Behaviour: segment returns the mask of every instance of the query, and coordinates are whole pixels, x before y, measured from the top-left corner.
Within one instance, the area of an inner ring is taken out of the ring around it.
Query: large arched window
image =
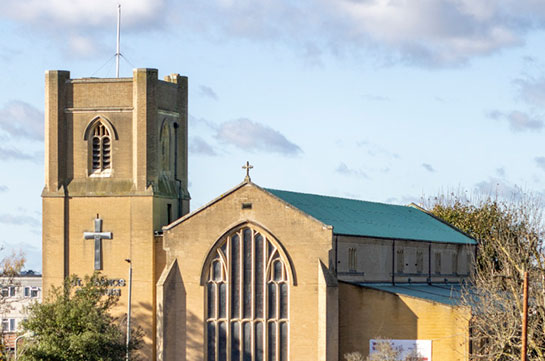
[[[205,313],[206,324],[205,331],[206,361],[287,361],[289,350],[289,282],[290,274],[280,249],[262,232],[246,226],[231,233],[220,242],[212,252],[211,261],[207,263],[205,295],[206,302]]]

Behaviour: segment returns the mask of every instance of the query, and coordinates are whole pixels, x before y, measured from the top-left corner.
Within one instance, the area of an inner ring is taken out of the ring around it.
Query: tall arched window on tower
[[[111,169],[111,136],[107,127],[100,120],[94,124],[90,134],[91,152],[92,174],[100,174],[109,173]]]
[[[160,145],[161,163],[161,167],[163,172],[169,172],[171,168],[171,156],[170,158],[171,153],[170,138],[171,138],[170,131],[170,127],[169,122],[165,120],[161,128],[160,135]]]
[[[251,227],[245,226],[229,234],[214,248],[207,264],[205,293],[206,305],[205,315],[206,323],[205,331],[206,361],[287,361],[289,352],[289,283],[290,275],[287,264],[278,247],[266,234]]]

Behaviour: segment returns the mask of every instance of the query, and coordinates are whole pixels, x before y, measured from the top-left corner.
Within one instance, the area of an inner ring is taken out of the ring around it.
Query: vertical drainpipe
[[[395,285],[395,240],[392,240],[392,284]]]
[[[337,235],[334,236],[335,246],[335,266],[334,264],[335,269],[335,273],[337,276],[338,259],[338,239]]]
[[[432,273],[431,266],[431,262],[432,264],[431,257],[431,242],[429,242],[428,249],[428,284],[431,284],[431,271]]]

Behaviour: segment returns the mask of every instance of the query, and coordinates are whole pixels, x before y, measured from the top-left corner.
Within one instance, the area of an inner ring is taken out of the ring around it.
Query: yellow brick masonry
[[[376,290],[361,287],[341,282],[339,286],[339,324],[340,354],[357,351],[367,356],[369,349],[369,340],[380,338],[392,339],[427,340],[432,340],[432,360],[447,361],[466,361],[469,349],[469,309],[462,307],[455,307],[408,296],[398,295]]]

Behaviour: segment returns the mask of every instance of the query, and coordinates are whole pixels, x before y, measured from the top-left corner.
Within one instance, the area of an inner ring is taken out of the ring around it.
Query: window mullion
[[[264,249],[263,253],[264,261],[263,265],[264,269],[263,282],[264,282],[263,289],[263,342],[263,357],[265,361],[269,360],[268,353],[269,326],[267,321],[268,319],[268,307],[269,301],[268,282],[269,276],[267,271],[268,267],[267,266],[269,262],[269,249],[271,246],[266,238],[264,240]]]
[[[102,172],[105,168],[104,149],[105,151],[104,144],[104,136],[102,135],[100,139],[100,169]]]
[[[226,316],[226,342],[227,356],[227,360],[231,360],[231,354],[232,356],[231,347],[231,328],[232,330],[231,321],[231,281],[230,283],[231,277],[231,237],[228,237],[226,241],[227,244],[225,253],[226,261],[227,261],[226,268],[226,275],[225,279],[226,287]]]
[[[256,354],[255,353],[255,322],[254,324],[255,318],[255,263],[256,265],[255,258],[255,231],[251,229],[251,239],[250,243],[251,243],[250,249],[251,259],[251,284],[250,286],[251,290],[250,294],[251,296],[250,308],[251,310],[250,315],[251,321],[250,319],[251,333],[251,352],[252,356],[251,359],[255,361]]]

